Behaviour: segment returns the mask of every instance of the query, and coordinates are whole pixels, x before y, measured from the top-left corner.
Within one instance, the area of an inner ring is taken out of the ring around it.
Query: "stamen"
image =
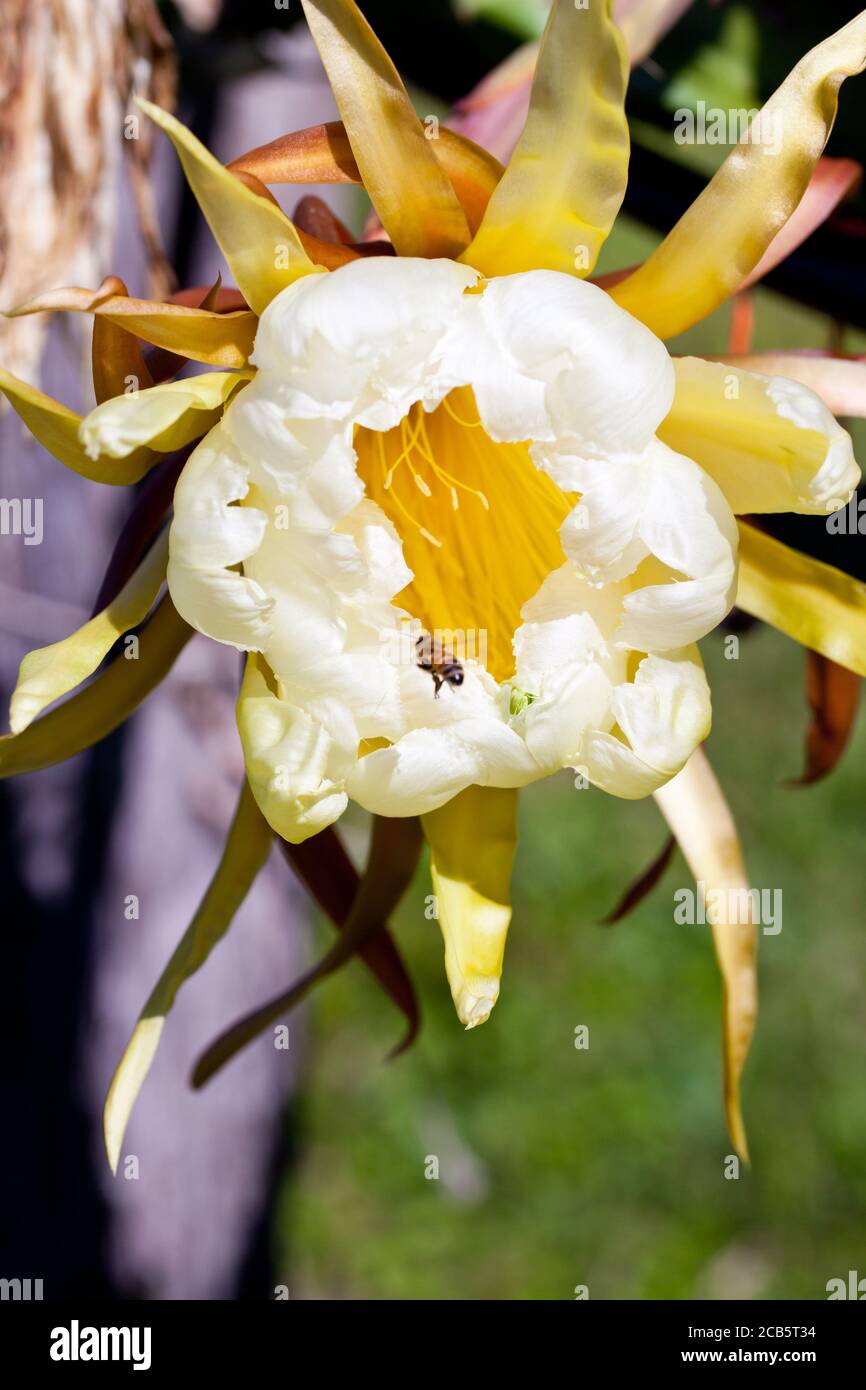
[[[459,424],[467,428],[474,428],[479,427],[483,424],[480,418],[475,421],[469,421],[465,420],[456,412],[446,396],[441,403],[444,407],[447,413]]]
[[[442,548],[442,542],[425,529],[409,511],[396,492],[391,490],[391,498],[397,508],[405,518],[424,538],[437,547]],[[383,433],[377,433],[376,436],[381,466],[385,480],[384,488],[389,488],[394,471],[403,458],[403,453],[389,470],[387,462]]]
[[[450,487],[452,498],[452,506],[454,506],[455,489],[460,489],[479,498],[486,510],[490,510],[488,500],[483,492],[479,489],[472,488],[443,468],[437,461],[431,448],[423,415],[419,416],[417,447],[431,467],[437,479],[445,485]]]

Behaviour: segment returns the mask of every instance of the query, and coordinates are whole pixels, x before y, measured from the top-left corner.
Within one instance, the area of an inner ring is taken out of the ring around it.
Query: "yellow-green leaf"
[[[470,236],[465,214],[447,176],[436,157],[394,65],[353,0],[302,0],[310,30],[322,58],[363,183],[383,224],[399,254],[410,256],[456,256],[469,244]]]
[[[220,863],[196,913],[145,1004],[111,1082],[104,1108],[103,1127],[106,1152],[112,1171],[116,1172],[129,1116],[153,1061],[167,1016],[183,983],[199,970],[227,930],[267,858],[273,837],[246,784],[244,784]]]
[[[866,676],[866,585],[844,572],[791,548],[747,523],[739,522],[739,569],[737,606],[801,643],[862,676]]]
[[[612,20],[609,0],[595,0],[586,8],[576,8],[572,0],[555,0],[541,44],[526,124],[504,174],[491,197],[479,229],[462,259],[486,275],[500,275],[543,267],[585,276],[591,272],[625,195],[630,139],[624,109],[628,63],[622,38]]]
[[[138,660],[118,658],[87,686],[61,705],[30,724],[20,733],[0,737],[0,778],[36,771],[66,760],[104,738],[128,718],[167,673],[192,634],[192,630],[179,616],[166,594],[140,634]]]
[[[33,650],[23,658],[10,705],[10,726],[13,734],[20,734],[50,704],[72,690],[94,672],[120,636],[142,621],[155,601],[165,577],[168,554],[168,531],[165,530],[112,603],[69,637],[45,647]]]
[[[272,299],[300,276],[315,270],[291,222],[277,205],[253,192],[216,160],[194,135],[170,114],[142,98],[138,98],[139,105],[172,141],[192,190],[241,292],[254,311],[260,314]]]
[[[511,917],[510,883],[517,838],[517,791],[473,786],[462,792],[444,806],[422,817],[422,827],[430,847],[432,881],[445,948],[445,966],[457,1014],[468,1030],[487,1020],[498,997],[506,939]]]

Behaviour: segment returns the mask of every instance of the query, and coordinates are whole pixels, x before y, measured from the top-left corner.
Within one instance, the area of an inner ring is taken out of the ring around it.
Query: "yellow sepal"
[[[846,573],[791,548],[746,523],[739,522],[739,568],[737,606],[788,635],[798,642],[862,676],[866,676],[866,585]]]
[[[718,902],[746,902],[742,895],[748,892],[748,883],[733,815],[704,752],[699,748],[676,777],[654,794],[657,802],[683,851],[695,880],[704,885],[712,934],[723,983],[723,1086],[725,1113],[731,1140],[740,1157],[748,1163],[748,1147],[740,1100],[740,1080],[753,1037],[757,1014],[757,931],[747,912],[720,912],[709,906]]]
[[[621,205],[626,187],[630,140],[624,107],[629,65],[621,35],[612,20],[609,0],[595,0],[586,8],[576,8],[572,0],[555,0],[541,44],[526,124],[504,174],[491,196],[480,227],[461,259],[489,276],[546,268],[584,276],[590,274]]]
[[[111,1170],[116,1173],[129,1116],[142,1085],[151,1067],[167,1017],[182,984],[202,966],[217,943],[222,939],[267,858],[273,838],[245,782],[218,868],[190,925],[185,932],[143,1008],[111,1082],[104,1107],[103,1128],[105,1147]]]
[[[67,638],[30,652],[23,658],[10,704],[10,726],[13,734],[20,734],[50,704],[72,690],[94,672],[119,637],[143,620],[156,598],[165,577],[168,554],[168,532],[166,528],[116,598],[103,610]]]
[[[302,0],[309,27],[327,72],[361,178],[384,227],[399,255],[455,258],[469,244],[470,236],[465,214],[444,169],[440,165],[392,61],[353,0]]]
[[[291,222],[277,205],[253,192],[216,160],[194,135],[174,117],[141,97],[137,99],[142,109],[169,137],[177,153],[190,186],[242,294],[255,313],[260,314],[277,294],[301,276],[315,270]]]
[[[665,340],[700,321],[733,294],[749,275],[802,198],[834,123],[841,81],[862,71],[866,63],[866,10],[804,56],[758,114],[748,140],[741,140],[703,191],[645,263],[609,291],[616,301]]]
[[[138,449],[122,461],[90,458],[79,440],[80,415],[0,367],[0,388],[35,439],[54,457],[73,472],[92,481],[117,485],[131,485],[140,480],[159,458],[149,449]]]
[[[422,827],[430,848],[432,880],[440,928],[444,939],[446,971],[458,1017],[468,1030],[487,1020],[498,997],[507,932],[511,919],[510,882],[517,840],[517,790],[473,786],[463,791],[442,807],[422,817]]]
[[[57,708],[29,725],[20,733],[0,737],[0,778],[36,771],[66,760],[104,738],[125,721],[168,672],[193,631],[177,613],[169,597],[164,596],[139,637],[139,656],[137,660],[117,659],[90,684]]]

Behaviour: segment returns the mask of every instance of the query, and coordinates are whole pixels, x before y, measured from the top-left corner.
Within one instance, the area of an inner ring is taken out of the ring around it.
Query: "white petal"
[[[493,438],[503,440],[551,440],[569,435],[580,440],[587,453],[604,456],[612,452],[641,451],[669,410],[674,390],[674,371],[664,345],[636,319],[618,308],[605,292],[583,280],[556,271],[541,270],[497,278],[487,284],[482,295],[468,296],[464,313],[478,315],[479,343],[475,349],[472,382],[486,430]]]
[[[323,698],[303,709],[276,694],[267,682],[263,668],[254,659],[247,664],[238,705],[238,722],[248,779],[256,801],[271,827],[286,840],[297,844],[336,820],[348,802],[344,782],[355,761],[358,738],[352,717],[338,701]]]
[[[105,455],[115,458],[125,457],[141,446],[149,446],[161,452],[174,451],[204,433],[215,421],[226,401],[237,388],[249,379],[249,373],[229,372],[209,372],[113,397],[100,404],[81,421],[79,437],[89,457],[95,459]]]
[[[611,683],[599,665],[590,662],[560,673],[559,679],[544,682],[540,697],[529,704],[522,716],[523,731],[527,746],[540,770],[546,774],[572,764],[579,755],[587,729],[603,727],[611,723]]]
[[[399,816],[424,814],[441,806],[466,787],[476,782],[482,770],[482,760],[465,742],[446,729],[419,728],[409,732],[394,746],[371,753],[359,760],[347,783],[350,797],[373,814]]]
[[[640,533],[640,519],[646,504],[651,468],[647,455],[602,460],[581,458],[573,453],[568,441],[551,450],[537,453],[545,469],[564,490],[580,492],[581,498],[564,522],[560,532],[563,548],[579,574],[593,581],[609,582],[628,576],[648,554],[648,548]]]
[[[446,335],[459,309],[465,289],[477,283],[478,273],[452,261],[385,257],[362,258],[325,275],[303,277],[276,297],[262,315],[251,360],[259,367],[280,373],[291,382],[291,411],[296,416],[347,418],[373,429],[387,429],[398,423],[415,400],[438,400],[455,382],[440,375]]]
[[[579,765],[594,784],[615,795],[631,799],[647,795],[675,775],[709,731],[711,719],[710,693],[697,651],[693,648],[665,657],[649,656],[639,666],[633,682],[620,684],[613,693],[613,707],[624,739],[604,731],[588,733],[581,751]]]
[[[294,413],[295,393],[283,377],[273,372],[259,372],[254,380],[229,406],[223,422],[235,445],[250,462],[251,480],[289,499],[307,479],[318,464],[328,471],[343,464],[355,465],[350,426],[332,420],[298,418]]]
[[[632,682],[620,685],[613,693],[613,707],[619,725],[634,750],[645,762],[671,775],[681,767],[709,731],[711,715],[709,688],[696,649],[666,658],[650,655],[641,662]]]
[[[246,466],[221,426],[215,427],[188,459],[175,491],[167,580],[172,599],[180,614],[200,632],[244,650],[260,651],[267,641],[274,600],[263,587],[230,568],[250,558],[260,548],[268,518],[256,508],[231,505],[245,498],[249,489]]]

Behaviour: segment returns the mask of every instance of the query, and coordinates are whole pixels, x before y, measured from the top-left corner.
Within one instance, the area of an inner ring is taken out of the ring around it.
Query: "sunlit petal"
[[[845,78],[860,73],[866,64],[866,11],[806,54],[762,109],[751,128],[750,139],[739,142],[711,181],[644,265],[609,291],[614,299],[665,339],[681,332],[708,315],[743,284],[802,198],[835,119],[839,87]]]
[[[837,422],[819,396],[797,382],[780,376],[765,376],[733,366],[691,358],[675,359],[676,389],[672,410],[657,432],[668,445],[695,460],[717,482],[734,513],[791,512],[825,514],[837,510],[849,497],[861,478],[850,436]]]
[[[793,639],[861,675],[866,675],[866,585],[849,575],[790,547],[744,522],[739,522],[740,558],[737,605],[745,611],[777,628]]]
[[[468,1030],[487,1020],[498,997],[506,939],[511,917],[510,883],[517,836],[517,791],[470,787],[442,808],[423,817],[424,834],[430,846],[432,880],[438,919],[445,945],[445,967],[458,1017]]]
[[[394,65],[353,0],[302,0],[308,23],[326,70],[362,180],[384,227],[398,252],[403,255],[454,256],[467,246],[470,236],[466,218],[450,181],[433,152]]]
[[[81,416],[0,367],[0,389],[38,442],[61,463],[72,471],[92,481],[118,485],[130,485],[139,481],[160,457],[148,448],[138,449],[122,461],[92,459],[78,439],[82,420]]]
[[[162,453],[174,452],[207,432],[219,419],[225,406],[237,389],[250,380],[253,372],[213,372],[117,396],[96,407],[81,423],[79,437],[90,458],[124,458],[144,445]]]
[[[286,135],[250,151],[231,162],[229,169],[251,173],[267,184],[319,184],[362,183],[362,177],[342,122],[329,122]],[[492,193],[503,174],[503,167],[493,155],[466,137],[440,124],[435,138],[427,142],[446,174],[463,208],[470,232],[475,233]]]
[[[238,369],[246,366],[256,332],[257,316],[249,310],[219,313],[175,303],[165,303],[115,295],[101,297],[99,292],[75,286],[46,292],[6,313],[8,317],[50,311],[91,313],[107,319],[154,346],[210,365]]]
[[[587,7],[577,8],[571,0],[555,0],[542,42],[526,124],[506,170],[490,200],[479,229],[462,258],[488,276],[544,267],[584,276],[591,272],[625,194],[630,139],[623,105],[629,69],[622,39],[612,20],[608,0],[595,0]]]
[[[259,314],[277,293],[300,276],[316,269],[303,248],[293,225],[277,205],[254,193],[215,159],[186,127],[169,114],[139,97],[139,105],[171,139],[193,192],[240,290],[253,310]]]
[[[252,656],[247,660],[237,713],[239,729],[250,786],[263,815],[278,834],[291,843],[302,842],[339,818],[349,801],[344,788],[346,776],[355,759],[359,736],[353,722],[335,701],[320,700],[315,710],[301,708],[280,697],[274,679],[261,657]]]
[[[866,418],[866,360],[836,357],[828,353],[805,351],[757,353],[739,356],[726,356],[715,359],[737,368],[770,376],[784,377],[806,386],[822,399],[832,413],[839,417]]]

